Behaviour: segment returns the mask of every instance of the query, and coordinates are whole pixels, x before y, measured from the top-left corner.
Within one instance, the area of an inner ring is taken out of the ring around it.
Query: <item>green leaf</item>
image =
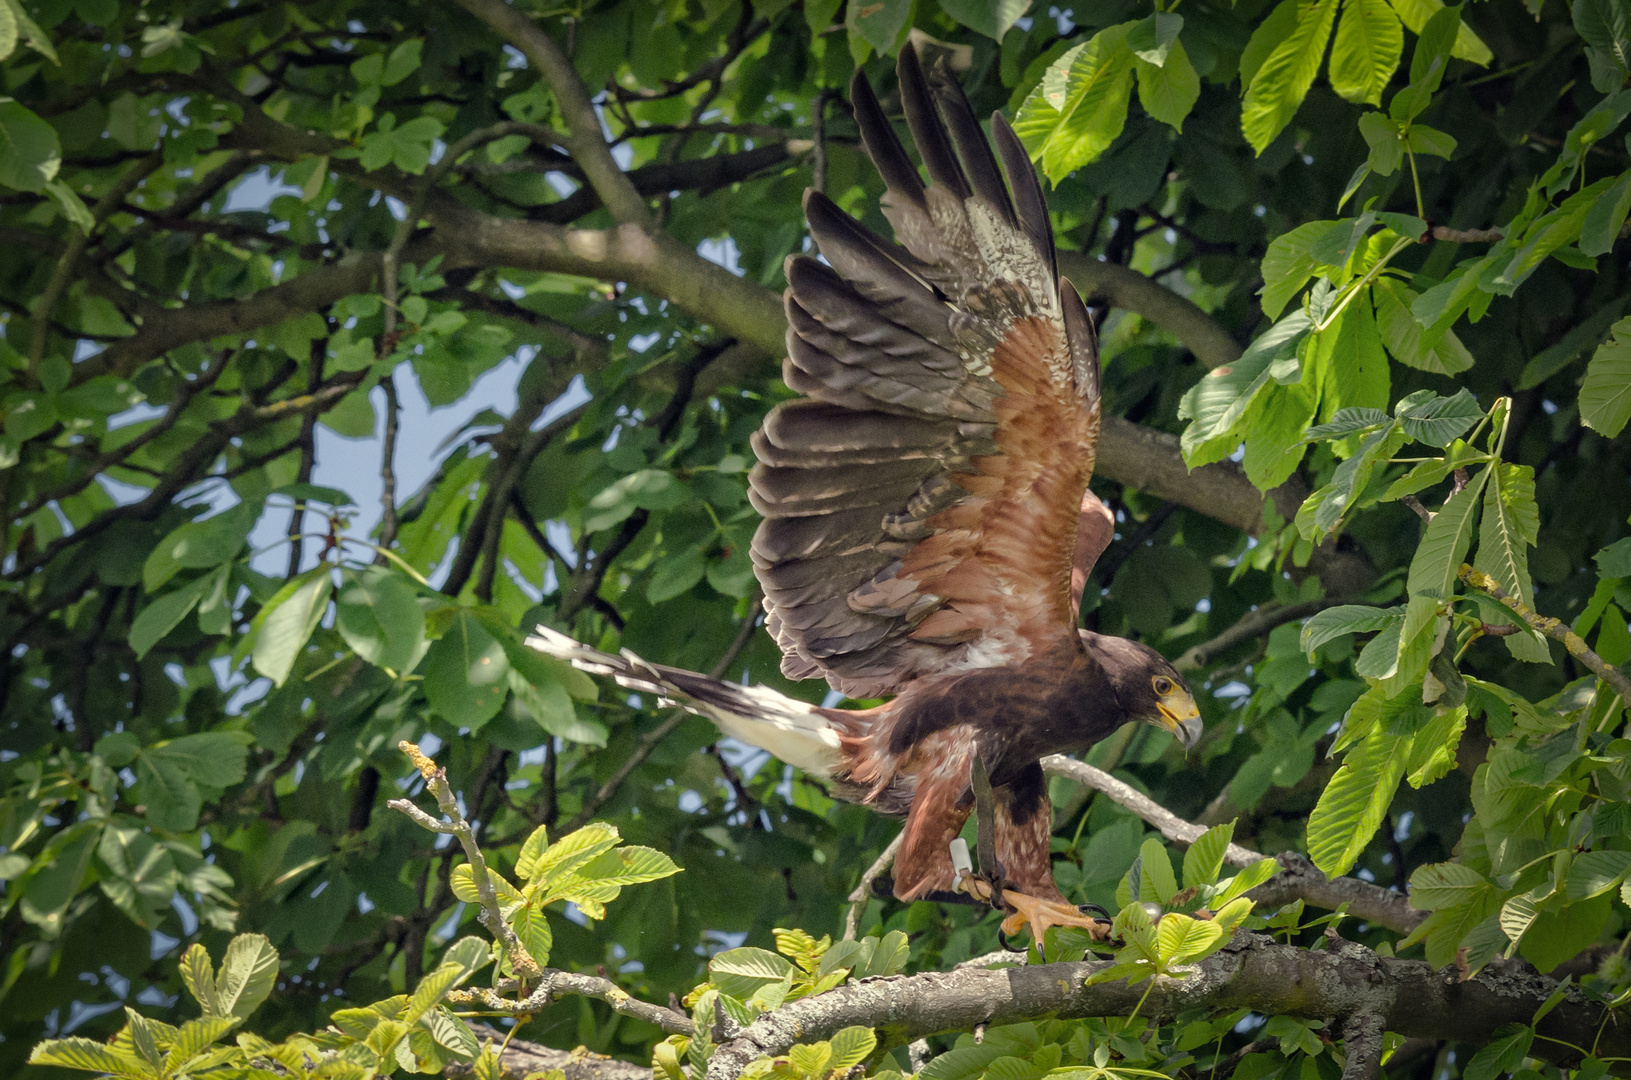
[[[1046,176],[1056,185],[1073,170],[1097,158],[1119,136],[1124,125],[1132,83],[1134,58],[1125,41],[1133,23],[1124,23],[1101,30],[1087,42],[1064,53],[1047,70],[1043,78],[1022,105],[1015,119],[1015,129],[1034,159],[1040,159]]]
[[[1598,348],[1589,364],[1579,397],[1581,421],[1607,438],[1616,437],[1631,418],[1631,318],[1619,320],[1612,328],[1613,339]]]
[[[1305,223],[1278,236],[1270,242],[1261,264],[1261,273],[1264,283],[1261,292],[1261,304],[1264,315],[1271,319],[1278,319],[1287,302],[1298,293],[1313,275],[1318,264],[1312,255],[1312,249],[1326,234],[1342,223],[1322,220]]]
[[[418,604],[415,591],[402,574],[379,567],[371,567],[348,578],[338,595],[335,626],[350,647],[367,662],[389,670],[400,676],[408,674],[416,667],[428,648],[424,610]]]
[[[1007,32],[1031,7],[1033,0],[938,0],[940,8],[955,21],[993,40],[1001,41]]]
[[[1503,1073],[1515,1072],[1529,1053],[1534,1037],[1533,1028],[1516,1023],[1498,1027],[1485,1045],[1477,1051],[1462,1070],[1463,1080],[1494,1080]]]
[[[1440,779],[1456,766],[1456,752],[1465,729],[1467,710],[1464,704],[1451,708],[1438,708],[1431,720],[1418,731],[1406,769],[1406,780],[1414,788],[1419,789]],[[1435,660],[1447,663],[1446,656],[1442,653]]]
[[[1619,86],[1623,84],[1625,73],[1631,73],[1631,10],[1623,0],[1577,0],[1571,7],[1571,18],[1576,31],[1587,45],[1609,57],[1622,74]]]
[[[1165,904],[1178,892],[1178,886],[1167,850],[1159,840],[1152,837],[1144,841],[1140,849],[1141,881],[1140,899]]]
[[[215,984],[211,961],[207,951],[202,944],[195,943],[186,950],[180,962],[180,973],[185,985],[206,1016],[223,1016],[225,1012],[218,1003],[215,994]]]
[[[141,610],[131,624],[129,643],[138,659],[146,655],[154,646],[174,629],[199,602],[204,593],[214,582],[214,575],[206,575],[186,584],[179,589],[159,597]]]
[[[98,847],[97,869],[102,890],[116,906],[140,926],[155,929],[168,911],[177,887],[176,865],[169,851],[140,828],[120,824],[117,818],[103,831]]]
[[[1179,416],[1192,421],[1182,436],[1181,445],[1187,462],[1194,468],[1226,457],[1239,442],[1237,428],[1254,399],[1271,380],[1270,369],[1275,362],[1293,354],[1311,325],[1307,312],[1299,310],[1287,315],[1252,343],[1235,363],[1214,368],[1187,392],[1180,403]]]
[[[1631,536],[1617,541],[1603,548],[1594,555],[1593,559],[1597,564],[1599,573],[1606,578],[1624,578],[1631,577]]]
[[[1135,62],[1139,99],[1146,112],[1181,133],[1184,121],[1198,100],[1200,92],[1200,79],[1181,41],[1172,41],[1163,64],[1158,66],[1138,57]]]
[[[1432,17],[1446,9],[1441,0],[1390,0],[1391,4],[1400,17],[1406,28],[1421,36]],[[1450,54],[1458,59],[1466,60],[1478,66],[1487,66],[1493,58],[1493,54],[1471,29],[1457,19]],[[1413,57],[1411,81],[1418,81]]]
[[[1412,153],[1436,156],[1447,160],[1453,156],[1458,141],[1446,133],[1419,123],[1413,123],[1406,136],[1406,145]]]
[[[1409,905],[1418,910],[1428,911],[1470,904],[1494,888],[1486,878],[1475,870],[1460,863],[1445,862],[1423,865],[1412,873],[1409,884]]]
[[[1209,920],[1200,920],[1178,913],[1166,913],[1161,919],[1156,931],[1158,953],[1162,964],[1167,967],[1193,962],[1213,953],[1227,941],[1224,928]]]
[[[913,7],[913,0],[871,0],[867,3],[848,5],[847,24],[853,41],[857,37],[865,42],[880,55],[890,55],[894,50],[897,39],[905,28]]]
[[[1539,513],[1535,498],[1533,469],[1529,467],[1500,462],[1494,464],[1491,479],[1485,491],[1475,568],[1489,575],[1510,595],[1516,597],[1533,611],[1534,597],[1528,566],[1528,547],[1538,544]],[[1550,663],[1552,658],[1545,642],[1528,630],[1503,638],[1514,658],[1537,663]]]
[[[384,64],[380,83],[385,86],[395,86],[420,67],[423,41],[419,39],[409,39],[396,46],[391,52]]]
[[[527,903],[518,908],[511,919],[511,924],[527,953],[541,966],[547,965],[552,951],[553,937],[546,915],[542,907]]]
[[[260,934],[239,934],[230,942],[221,962],[215,985],[216,1006],[225,1014],[241,1019],[247,1018],[268,998],[275,987],[279,966],[279,956],[267,937]]]
[[[1571,901],[1585,900],[1617,888],[1631,869],[1631,852],[1621,851],[1595,851],[1578,854],[1570,865],[1566,881],[1566,892]]]
[[[549,880],[575,871],[620,843],[621,839],[617,829],[612,825],[601,822],[593,822],[561,838],[539,855],[533,869],[533,880]]]
[[[381,117],[378,129],[363,136],[358,160],[364,169],[371,172],[392,164],[403,171],[416,175],[422,174],[430,161],[433,143],[443,135],[445,127],[440,121],[430,116],[421,115],[398,125],[390,113]]]
[[[1308,428],[1305,434],[1305,441],[1311,442],[1342,438],[1349,435],[1362,434],[1369,435],[1382,428],[1391,427],[1393,423],[1392,417],[1382,409],[1350,407],[1337,410],[1329,422]]]
[[[1326,876],[1338,876],[1350,870],[1380,825],[1404,772],[1411,737],[1376,731],[1350,750],[1309,817],[1307,828],[1307,845],[1310,858]]]
[[[1223,889],[1212,901],[1219,906],[1220,911],[1245,893],[1271,879],[1280,870],[1276,859],[1265,858],[1244,869],[1231,878],[1221,883]]]
[[[1138,22],[1131,28],[1126,39],[1127,46],[1137,58],[1157,68],[1167,62],[1169,53],[1183,27],[1183,17],[1175,13],[1157,11]]]
[[[187,1021],[180,1026],[176,1039],[165,1061],[165,1070],[173,1072],[180,1070],[240,1023],[239,1018],[222,1016],[206,1016]]]
[[[1448,329],[1427,330],[1412,315],[1411,306],[1419,296],[1414,290],[1391,278],[1383,276],[1374,281],[1371,287],[1379,332],[1388,352],[1398,361],[1410,367],[1436,374],[1454,376],[1472,367],[1475,360],[1456,335]]]
[[[579,876],[602,885],[626,886],[661,879],[680,872],[680,868],[666,855],[651,848],[640,846],[629,846],[608,851],[585,864],[575,871]]]
[[[1402,56],[1403,36],[1399,18],[1384,0],[1344,0],[1341,18],[1336,30],[1330,64],[1329,75],[1333,89],[1349,101],[1377,106]]]
[[[1402,612],[1396,608],[1382,608],[1360,605],[1342,605],[1323,609],[1304,622],[1299,641],[1301,649],[1310,655],[1325,643],[1348,634],[1374,632],[1402,618]]]
[[[614,482],[591,499],[582,525],[585,532],[598,532],[620,523],[639,509],[654,510],[674,509],[687,499],[687,491],[668,470],[641,469]]]
[[[1431,396],[1418,401],[1402,399],[1395,411],[1404,430],[1413,440],[1439,447],[1446,447],[1466,433],[1485,414],[1467,389],[1463,388],[1450,398]]]
[[[700,549],[695,545],[691,545],[669,556],[659,564],[646,589],[647,599],[654,605],[676,598],[688,592],[702,580],[706,569],[706,561]]]
[[[148,593],[154,593],[181,568],[209,568],[231,561],[243,547],[259,516],[261,507],[241,501],[229,510],[198,521],[188,522],[167,535],[151,552],[143,566],[143,584]]]
[[[297,579],[298,585],[286,594],[269,602],[258,617],[259,625],[252,652],[252,661],[256,670],[280,687],[286,681],[307,642],[326,612],[333,587],[330,567],[321,564]]]
[[[744,1000],[762,985],[780,981],[793,970],[791,964],[778,954],[754,947],[740,947],[718,953],[708,961],[710,980],[723,993]]]
[[[1183,877],[1185,890],[1214,883],[1223,865],[1227,848],[1232,840],[1234,822],[1229,822],[1210,828],[1193,842],[1185,854],[1183,865]]]
[[[28,1058],[29,1064],[55,1066],[124,1077],[152,1077],[154,1071],[135,1054],[113,1048],[96,1041],[80,1037],[71,1037],[66,1039],[44,1041],[34,1047]]]
[[[496,715],[508,694],[510,665],[504,646],[488,632],[475,612],[460,609],[444,635],[431,645],[422,664],[426,697],[433,710],[457,727],[478,730]]]
[[[0,100],[0,186],[39,194],[48,182],[54,180],[60,165],[61,151],[56,133],[49,123],[15,100]]]
[[[1404,158],[1404,139],[1400,130],[1385,114],[1372,112],[1360,116],[1358,127],[1369,148],[1369,153],[1365,165],[1380,176],[1390,176],[1398,169]]]
[[[877,1045],[876,1035],[871,1028],[852,1026],[839,1030],[829,1039],[832,1056],[828,1064],[828,1069],[842,1072],[862,1063],[872,1054]]]
[[[1287,125],[1309,90],[1323,58],[1337,11],[1337,0],[1319,0],[1305,7],[1299,5],[1296,26],[1287,37],[1273,48],[1252,77],[1242,106],[1242,129],[1248,142],[1258,154],[1262,153]]]

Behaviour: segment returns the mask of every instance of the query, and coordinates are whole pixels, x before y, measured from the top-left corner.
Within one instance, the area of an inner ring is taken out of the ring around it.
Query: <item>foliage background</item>
[[[952,2],[648,0],[559,4],[8,1],[0,5],[0,283],[5,537],[0,775],[0,1058],[11,1072],[39,1037],[113,1031],[121,1003],[180,1010],[176,955],[195,940],[217,953],[235,930],[266,933],[285,959],[263,1026],[312,1029],[342,1001],[370,1001],[409,987],[475,916],[447,884],[455,853],[381,805],[419,783],[394,750],[399,738],[424,739],[494,852],[598,816],[686,869],[628,894],[600,925],[556,919],[554,965],[612,972],[648,1001],[691,988],[710,951],[787,926],[835,932],[858,877],[895,828],[689,719],[610,692],[523,649],[517,630],[545,621],[590,642],[820,700],[825,687],[785,683],[768,636],[753,632],[747,437],[777,399],[782,258],[806,245],[798,197],[812,183],[887,233],[843,98],[858,64],[889,99],[893,55],[910,32],[934,39],[980,110],[1015,113],[1046,174],[1065,266],[1101,314],[1110,425],[1096,489],[1118,513],[1119,531],[1088,592],[1086,625],[1147,639],[1191,670],[1209,735],[1188,759],[1154,731],[1127,729],[1090,755],[1191,821],[1237,820],[1235,839],[1267,852],[1309,847],[1308,819],[1343,759],[1328,753],[1368,674],[1395,699],[1423,682],[1461,545],[1434,550],[1452,575],[1436,590],[1415,580],[1421,518],[1387,490],[1413,452],[1447,464],[1415,497],[1434,510],[1451,494],[1458,447],[1361,448],[1391,415],[1304,447],[1308,427],[1425,392],[1473,394],[1511,522],[1476,547],[1509,549],[1508,586],[1579,629],[1611,665],[1628,659],[1630,330],[1610,336],[1625,307],[1627,13],[1622,3],[1486,0],[1447,22],[1435,1],[1096,3],[1080,11]],[[1478,683],[1465,701],[1387,713],[1382,735],[1454,746],[1394,797],[1350,758],[1348,785],[1384,795],[1327,820],[1325,867],[1398,888],[1460,851],[1428,948],[1443,963],[1479,925],[1496,952],[1515,895],[1535,908],[1513,935],[1543,968],[1622,935],[1627,743],[1613,741],[1622,708],[1554,643],[1452,634],[1450,656]],[[1147,833],[1143,822],[1088,790],[1056,780],[1058,879],[1073,898],[1111,904]],[[945,967],[991,947],[991,928],[969,911],[872,903],[862,929],[905,931],[913,969]],[[640,1058],[657,1030],[576,998],[528,1025],[530,1039]],[[1372,625],[1339,621],[1305,654],[1296,621],[1337,603],[1402,606],[1394,668],[1354,666]],[[1331,540],[1296,511],[1336,482],[1354,503]],[[611,151],[563,85],[572,72],[596,99]],[[1377,282],[1317,334],[1286,328]],[[553,55],[513,27],[518,12],[555,42]],[[1585,849],[1601,858],[1571,891],[1570,866]],[[1371,279],[1378,251],[1423,228]],[[1345,740],[1390,757],[1350,720]],[[1509,787],[1489,788],[1492,744]]]

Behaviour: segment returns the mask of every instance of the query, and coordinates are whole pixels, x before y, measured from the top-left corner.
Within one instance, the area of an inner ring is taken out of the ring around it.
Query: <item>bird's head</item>
[[[1184,679],[1166,658],[1146,645],[1123,638],[1081,631],[1083,644],[1105,672],[1127,717],[1151,723],[1173,734],[1187,751],[1194,746],[1202,735],[1202,723],[1198,707]]]

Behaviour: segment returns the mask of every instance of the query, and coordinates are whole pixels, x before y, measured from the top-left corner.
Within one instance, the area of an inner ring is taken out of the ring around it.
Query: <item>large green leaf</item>
[[[1475,515],[1489,472],[1484,469],[1462,490],[1454,494],[1433,517],[1411,562],[1407,586],[1411,595],[1430,595],[1442,600],[1451,596],[1459,568],[1471,543]]]
[[[1097,158],[1119,136],[1124,126],[1133,76],[1134,56],[1125,41],[1134,23],[1124,23],[1101,30],[1087,42],[1063,54],[1050,67],[1017,114],[1014,127],[1035,160],[1040,158],[1044,173],[1056,184],[1077,168]]]
[[[1252,77],[1242,107],[1242,129],[1249,143],[1260,155],[1287,125],[1311,87],[1325,53],[1337,11],[1338,0],[1317,0],[1310,4],[1297,6],[1297,22],[1288,35],[1274,46]]]
[[[1344,874],[1354,865],[1382,822],[1404,771],[1412,736],[1377,730],[1351,749],[1321,796],[1307,822],[1307,842],[1310,859],[1329,877]]]
[[[286,681],[296,662],[326,611],[333,586],[330,567],[320,565],[295,580],[299,583],[279,599],[275,598],[261,611],[251,656],[255,669],[279,687]]]
[[[1433,910],[1471,903],[1480,896],[1493,890],[1493,886],[1482,874],[1463,864],[1446,862],[1420,866],[1411,876],[1409,886],[1410,905],[1419,910]]]
[[[1529,467],[1502,462],[1494,465],[1484,496],[1475,568],[1489,575],[1510,595],[1519,599],[1533,611],[1534,599],[1528,564],[1528,548],[1538,543],[1539,513],[1535,500],[1533,470]],[[1526,629],[1502,639],[1515,658],[1531,662],[1550,663],[1551,656],[1545,641]]]
[[[0,100],[0,185],[31,193],[40,193],[47,182],[54,179],[60,165],[61,151],[56,132],[51,125],[16,100]]]
[[[229,944],[221,962],[215,983],[215,1007],[225,1014],[241,1019],[248,1017],[269,997],[275,987],[279,966],[278,953],[264,935],[251,933],[236,935]]]
[[[428,648],[424,612],[417,602],[414,589],[401,574],[381,567],[371,567],[351,577],[341,589],[337,599],[335,627],[353,650],[367,662],[394,672],[399,676],[411,673]]]
[[[1181,133],[1184,120],[1194,107],[1200,96],[1200,79],[1181,41],[1175,40],[1169,46],[1163,65],[1158,66],[1140,57],[1135,59],[1139,100],[1148,114]]]
[[[1579,397],[1581,421],[1608,438],[1616,437],[1631,418],[1631,317],[1615,323],[1612,329],[1613,339],[1598,348],[1589,364]]]
[[[144,656],[161,640],[179,625],[183,618],[198,605],[205,592],[217,584],[218,574],[208,574],[190,582],[178,589],[159,597],[144,607],[131,624],[129,643],[138,658]]]
[[[1402,53],[1403,35],[1398,17],[1385,0],[1344,0],[1341,17],[1336,30],[1329,73],[1333,89],[1350,101],[1375,106],[1380,104],[1381,95],[1397,68]]]
[[[456,726],[477,731],[495,716],[508,694],[510,663],[502,644],[491,635],[476,612],[460,609],[443,635],[431,645],[422,664],[426,697],[434,710]]]
[[[1031,7],[1033,0],[938,0],[940,8],[959,23],[987,37],[1001,41],[1007,32]]]

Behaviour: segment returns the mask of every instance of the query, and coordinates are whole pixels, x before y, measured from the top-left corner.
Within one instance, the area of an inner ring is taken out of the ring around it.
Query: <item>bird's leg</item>
[[[987,772],[976,747],[971,766],[971,786],[974,794],[976,827],[976,845],[980,869],[976,874],[960,862],[954,848],[954,864],[958,871],[958,889],[1001,910],[1006,910],[999,898],[1009,884],[1004,868],[996,854],[996,819],[993,793]],[[966,844],[962,844],[962,853],[966,860]]]

